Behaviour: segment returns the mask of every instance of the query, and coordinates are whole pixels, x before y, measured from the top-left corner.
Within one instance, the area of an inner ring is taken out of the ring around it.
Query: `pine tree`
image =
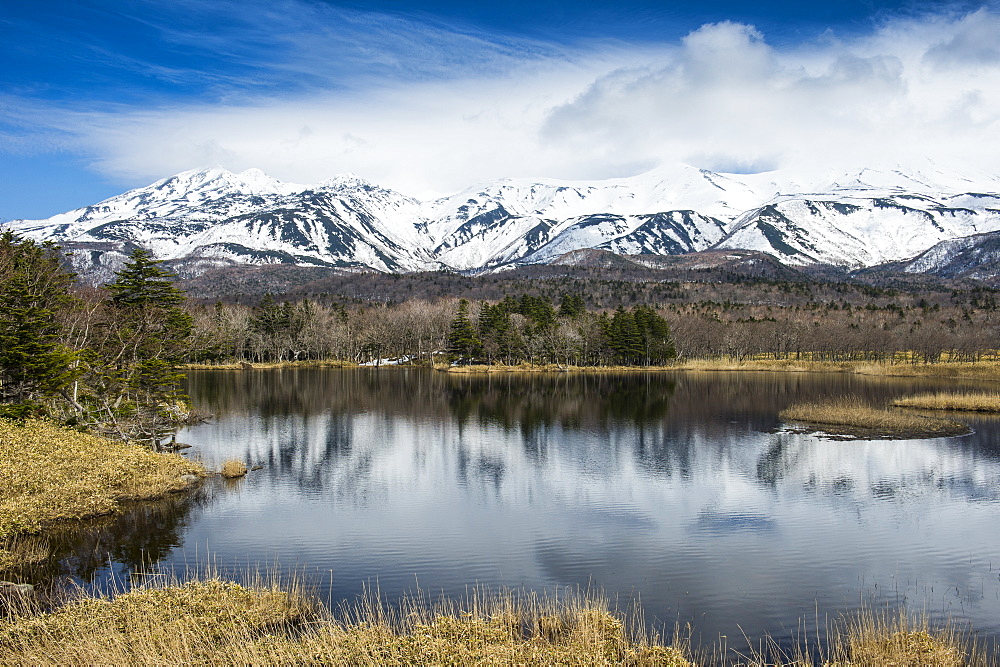
[[[148,251],[140,249],[133,252],[114,281],[105,286],[109,296],[104,327],[105,335],[90,358],[90,379],[98,414],[114,416],[102,429],[124,439],[148,441],[155,447],[161,438],[173,432],[184,416],[185,397],[180,390],[181,375],[176,368],[187,352],[193,324],[190,314],[180,307],[184,300],[183,292],[174,286],[172,274],[161,266]]]
[[[574,318],[586,312],[585,306],[585,302],[582,296],[576,295],[562,294],[558,315],[562,317],[567,317]]]
[[[70,307],[73,300],[68,291],[75,277],[63,268],[58,248],[51,244],[37,244],[33,241],[17,239],[10,231],[0,235],[0,415],[21,416],[45,411],[44,401],[61,393],[76,375],[77,354],[60,343],[61,326],[58,317],[59,312]]]
[[[662,364],[676,357],[676,351],[671,336],[668,322],[651,307],[647,306],[636,306],[633,310],[637,328],[641,337],[643,361],[645,365]]]
[[[469,302],[465,299],[461,299],[455,318],[452,320],[448,340],[448,350],[453,359],[458,360],[464,359],[470,360],[481,354],[482,344],[476,334],[476,331],[469,318]]]
[[[637,325],[634,313],[619,307],[611,319],[609,330],[609,346],[616,354],[618,362],[631,365],[638,364],[644,353],[641,334]]]

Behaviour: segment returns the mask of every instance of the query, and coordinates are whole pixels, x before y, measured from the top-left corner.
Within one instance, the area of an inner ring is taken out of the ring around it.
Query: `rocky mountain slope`
[[[421,201],[346,174],[314,185],[282,183],[253,168],[237,175],[220,168],[187,171],[93,205],[44,220],[15,220],[7,226],[25,237],[54,240],[73,252],[76,269],[98,281],[113,272],[133,247],[149,248],[158,258],[170,260],[182,275],[195,275],[219,266],[276,264],[397,272],[443,269],[477,272],[555,261],[576,250],[597,249],[622,255],[671,256],[713,249],[753,250],[771,254],[788,266],[829,264],[852,269],[911,259],[935,247],[935,259],[914,260],[906,270],[921,271],[963,251],[970,262],[967,237],[1000,231],[1000,176],[959,174],[928,165],[919,170],[865,170],[835,177],[774,172],[749,175],[720,174],[682,165],[661,168],[633,177],[591,182],[508,179],[431,201]]]

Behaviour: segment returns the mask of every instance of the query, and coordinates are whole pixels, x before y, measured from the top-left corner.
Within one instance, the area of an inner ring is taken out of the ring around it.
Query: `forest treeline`
[[[529,294],[509,295],[495,302],[445,298],[435,300],[411,299],[398,304],[325,302],[307,299],[279,303],[269,294],[256,306],[220,302],[192,307],[196,333],[189,359],[202,362],[250,361],[254,362],[331,359],[362,363],[402,359],[429,364],[434,356],[448,354],[454,363],[605,365],[658,365],[675,358],[792,358],[837,361],[902,361],[914,363],[992,359],[1000,345],[997,293],[989,288],[924,294],[845,284],[761,283],[745,287],[741,300],[675,299],[671,302],[610,309],[588,309],[586,293],[565,293],[554,298]],[[721,290],[722,285],[678,285],[676,291],[694,297],[706,290]]]
[[[196,362],[334,360],[367,363],[404,360],[414,363],[429,363],[447,358],[453,363],[600,365],[654,365],[667,363],[676,356],[668,322],[650,305],[599,313],[587,311],[579,295],[564,295],[557,305],[539,297],[524,294],[494,303],[447,299],[432,302],[416,299],[397,305],[354,306],[324,305],[308,300],[278,303],[268,294],[257,307],[221,303],[193,309],[195,332],[190,358]]]

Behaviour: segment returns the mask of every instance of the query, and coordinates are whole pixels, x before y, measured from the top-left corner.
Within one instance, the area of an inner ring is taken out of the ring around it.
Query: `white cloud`
[[[889,26],[873,36],[848,44],[833,42],[790,53],[776,53],[751,27],[728,23],[703,26],[685,39],[681,50],[663,67],[646,71],[622,70],[605,76],[570,103],[554,111],[546,123],[546,135],[590,159],[607,161],[624,154],[648,162],[678,160],[713,169],[821,165],[854,166],[902,162],[923,157],[982,166],[992,162],[992,147],[1000,136],[997,118],[1000,111],[1000,66],[986,66],[981,58],[952,61],[946,73],[925,57],[966,29],[967,19],[950,24],[938,24],[937,41],[918,42],[914,37],[924,37],[919,24]]]
[[[653,50],[602,44],[571,53],[554,48],[542,57],[540,49],[518,58],[505,49],[502,64],[469,69],[458,78],[383,79],[360,90],[318,89],[287,99],[270,98],[226,106],[205,104],[143,110],[63,112],[52,122],[74,133],[101,171],[132,181],[150,180],[199,165],[219,163],[235,171],[256,166],[286,181],[313,182],[347,171],[414,194],[454,191],[471,183],[509,176],[595,178],[623,175],[677,161],[720,170],[748,171],[787,167],[857,167],[930,158],[957,165],[997,170],[996,146],[1000,145],[1000,15],[982,10],[964,17],[928,17],[888,23],[870,35],[845,41],[828,38],[792,49],[774,49],[754,27],[730,22],[701,26],[678,43]],[[413,45],[407,53],[417,58],[421,49]],[[458,43],[482,42],[463,35]],[[468,55],[482,60],[483,50]]]

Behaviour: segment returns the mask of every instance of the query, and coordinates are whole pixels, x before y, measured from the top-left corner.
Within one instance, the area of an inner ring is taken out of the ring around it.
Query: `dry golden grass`
[[[1000,362],[989,360],[970,362],[911,363],[903,359],[891,362],[829,361],[810,360],[806,352],[803,359],[685,359],[663,366],[584,366],[545,364],[485,365],[452,366],[437,362],[433,367],[437,370],[461,374],[500,372],[593,372],[695,370],[712,371],[809,372],[830,372],[893,377],[931,377],[1000,380]],[[352,361],[324,360],[306,360],[308,361],[256,363],[249,365],[253,369],[306,368],[363,368]],[[238,370],[246,367],[239,362],[219,364],[186,363],[185,369]],[[387,365],[380,368],[410,368],[405,365]]]
[[[0,572],[9,572],[41,563],[49,559],[49,548],[44,541],[34,536],[15,535],[4,539],[0,543]]]
[[[925,667],[962,667],[966,665],[982,665],[991,664],[985,653],[964,635],[951,626],[936,630],[929,629],[926,621],[913,622],[903,612],[895,616],[879,615],[867,611],[840,624],[836,632],[829,659],[824,663],[830,667],[866,666]]]
[[[524,363],[515,365],[497,364],[490,365],[478,364],[458,366],[451,366],[447,364],[438,364],[434,366],[435,370],[458,374],[501,373],[554,373],[558,372],[591,373],[620,372],[641,372],[677,370],[676,366],[618,366],[614,365],[602,366],[584,366],[549,364],[533,364]]]
[[[953,362],[928,364],[861,362],[847,361],[841,362],[786,359],[782,360],[762,359],[694,359],[678,362],[673,368],[677,370],[789,372],[830,372],[892,377],[967,378],[971,379],[1000,380],[1000,363],[992,361],[970,362]]]
[[[894,406],[935,410],[969,411],[986,412],[1000,412],[1000,393],[980,392],[964,392],[960,393],[944,392],[930,392],[898,399],[893,402]]]
[[[265,586],[247,587],[214,579],[180,585],[147,588],[125,593],[112,600],[94,597],[76,600],[53,612],[17,617],[0,624],[0,663],[13,665],[44,664],[184,664],[215,662],[232,641],[252,641],[271,635],[282,638],[290,626],[303,623],[311,617],[312,609],[305,597]]]
[[[339,368],[358,367],[358,364],[352,361],[340,360],[302,360],[300,361],[266,362],[257,362],[250,364],[245,362],[209,363],[191,363],[183,364],[182,368],[188,370],[245,370],[248,364],[251,369],[309,368]]]
[[[52,612],[23,607],[0,620],[0,665],[103,664],[289,664],[374,666],[389,665],[649,665],[685,667],[693,664],[690,644],[675,634],[672,646],[645,631],[640,612],[625,616],[608,611],[607,600],[590,594],[558,598],[528,593],[474,591],[461,601],[406,599],[393,608],[372,597],[332,612],[295,585],[285,588],[258,578],[244,586],[210,575],[198,581],[153,583],[112,598],[80,596]],[[826,646],[802,645],[785,652],[772,644],[747,656],[715,654],[699,660],[697,664],[784,665],[866,666],[943,667],[996,664],[983,649],[953,627],[930,629],[926,621],[914,622],[904,614],[866,612],[832,625]]]
[[[943,419],[923,417],[885,408],[877,408],[863,402],[854,396],[824,402],[814,402],[792,405],[779,413],[780,418],[787,421],[795,421],[825,427],[825,430],[852,435],[872,435],[884,437],[937,437],[967,433],[968,427],[958,422]]]
[[[664,366],[582,366],[547,364],[485,365],[452,366],[445,364],[435,364],[434,369],[451,373],[468,374],[507,372],[519,373],[556,372],[581,372],[590,373],[632,371],[648,372],[653,371],[736,371],[793,373],[808,372],[842,373],[886,377],[962,378],[988,380],[1000,380],[1000,363],[989,361],[975,363],[957,362],[926,364],[845,361],[841,362],[800,359],[731,359],[686,359]]]
[[[849,617],[843,617],[827,627],[827,640],[823,645],[803,640],[788,649],[781,648],[772,639],[765,639],[759,647],[735,661],[716,658],[711,663],[738,665],[748,667],[812,667],[817,664],[826,667],[986,667],[998,665],[996,654],[990,655],[981,643],[977,643],[969,632],[959,631],[951,622],[940,628],[930,628],[926,619],[913,620],[903,610],[894,613],[887,611],[875,613],[870,608]]]
[[[125,501],[156,498],[189,487],[191,482],[181,477],[190,475],[201,476],[206,474],[202,466],[175,454],[159,454],[138,446],[115,441],[57,426],[44,421],[27,421],[22,424],[0,418],[0,468],[5,476],[0,488],[0,538],[37,531],[50,522],[67,519],[79,519],[118,511]]]
[[[333,614],[298,591],[287,592],[266,584],[243,586],[210,578],[204,581],[135,590],[112,599],[88,598],[75,601],[53,612],[23,615],[0,623],[0,665],[89,664],[193,664],[440,665],[608,665],[612,664],[690,666],[683,648],[665,646],[644,636],[632,637],[621,618],[607,611],[606,601],[581,597],[563,600],[507,594],[474,595],[461,603],[443,602],[435,606],[410,600],[393,609],[371,599]]]
[[[858,364],[853,364],[846,362],[832,362],[801,360],[779,360],[731,359],[689,359],[677,363],[674,368],[678,370],[717,371],[751,371],[774,372],[854,372]]]
[[[225,478],[236,478],[244,476],[247,474],[248,470],[245,464],[241,461],[235,459],[231,459],[224,462],[220,470],[220,475]]]

